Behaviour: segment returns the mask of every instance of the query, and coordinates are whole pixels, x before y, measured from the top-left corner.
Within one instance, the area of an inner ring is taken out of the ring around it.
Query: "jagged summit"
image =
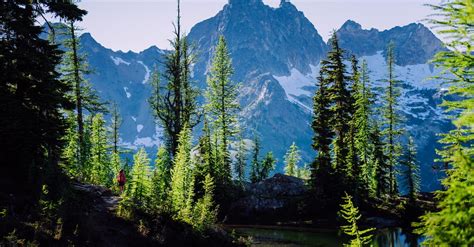
[[[362,26],[358,23],[354,21],[349,19],[350,20],[348,20],[342,25],[340,29],[351,30],[358,30],[362,29]]]

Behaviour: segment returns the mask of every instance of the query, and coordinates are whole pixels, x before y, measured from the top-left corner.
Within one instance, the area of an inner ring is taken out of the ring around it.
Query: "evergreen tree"
[[[178,151],[174,160],[174,165],[171,171],[170,193],[169,198],[171,202],[172,209],[178,219],[184,220],[183,218],[191,213],[190,204],[191,193],[194,193],[194,178],[191,163],[191,130],[187,127],[182,130],[180,135]]]
[[[167,150],[163,145],[158,148],[157,155],[155,161],[153,173],[151,180],[152,184],[152,206],[157,209],[161,207],[166,203],[167,195],[168,190],[170,182],[170,172],[171,162],[172,162]]]
[[[66,131],[66,124],[64,110],[73,110],[73,102],[67,96],[71,90],[70,86],[59,80],[59,75],[56,70],[60,62],[61,51],[58,46],[41,37],[43,30],[38,21],[40,13],[46,13],[68,21],[80,20],[87,12],[68,2],[61,4],[53,2],[42,2],[42,4],[33,4],[28,1],[6,1],[0,4],[0,95],[0,157],[2,157],[2,166],[7,172],[3,172],[0,176],[3,185],[2,192],[9,195],[24,192],[33,198],[40,197],[42,184],[53,185],[61,176],[59,166],[60,157],[64,143],[63,136]],[[48,187],[53,190],[62,188],[56,184]]]
[[[150,164],[150,160],[144,148],[142,148],[133,156],[134,162],[131,172],[131,178],[128,184],[129,187],[127,191],[126,196],[132,200],[135,204],[140,206],[144,208],[148,207],[150,202],[152,185],[151,183]]]
[[[114,104],[112,110],[111,122],[112,126],[111,127],[112,131],[111,136],[112,141],[113,153],[119,153],[118,147],[119,139],[119,129],[121,125],[122,121],[118,108],[116,104]]]
[[[103,115],[99,113],[92,117],[91,134],[91,182],[97,184],[103,185],[109,187],[111,186],[112,179],[114,175],[110,165],[110,159],[107,150],[107,131],[105,127],[105,120],[103,119]]]
[[[353,121],[356,129],[355,138],[355,144],[359,160],[359,164],[361,171],[359,180],[363,183],[365,188],[369,190],[372,178],[373,168],[370,161],[371,151],[373,149],[371,141],[371,128],[370,124],[371,120],[372,112],[371,108],[373,103],[373,96],[369,84],[369,76],[365,59],[362,63],[360,76],[361,80],[360,86],[356,88],[354,97],[355,99],[354,106],[355,104],[355,109]]]
[[[259,181],[259,172],[261,165],[259,158],[260,160],[260,141],[257,135],[255,133],[254,140],[254,146],[252,154],[252,158],[250,176],[250,180],[253,184],[254,183]]]
[[[161,84],[158,72],[153,73],[152,80],[152,85],[153,89],[151,98],[149,100],[150,105],[154,112],[156,118],[164,129],[169,154],[174,158],[177,152],[177,148],[179,143],[179,136],[185,125],[191,128],[199,123],[199,113],[197,107],[197,98],[199,94],[192,82],[190,78],[190,67],[194,60],[194,56],[189,46],[187,37],[181,33],[180,12],[180,1],[178,0],[178,15],[174,33],[176,37],[170,43],[172,48],[172,52],[168,53],[165,58],[165,71],[163,75],[165,80],[165,85]]]
[[[317,153],[317,158],[313,161],[311,169],[311,184],[314,191],[316,189],[321,190],[325,190],[325,187],[329,185],[333,171],[331,163],[331,150],[330,146],[332,141],[333,133],[331,126],[331,119],[332,115],[330,109],[331,102],[329,96],[328,82],[326,76],[326,72],[325,68],[321,68],[319,77],[318,78],[318,88],[313,99],[313,115],[312,128],[314,132],[313,142],[312,146]]]
[[[271,171],[275,168],[276,160],[273,156],[273,154],[272,152],[268,152],[265,156],[261,163],[261,167],[258,173],[259,174],[257,180],[260,181],[261,181],[268,178],[270,174]]]
[[[474,48],[471,43],[474,39],[472,24],[474,19],[474,3],[469,0],[449,0],[438,6],[430,6],[437,11],[437,19],[431,21],[441,28],[438,33],[447,35],[449,40],[446,44],[450,49],[438,53],[434,59],[435,65],[444,69],[444,74],[440,75],[449,86],[448,95],[456,96],[443,102],[448,112],[454,116],[453,123],[456,129],[444,135],[441,141],[445,148],[439,152],[445,162],[449,164],[451,169],[447,171],[448,177],[442,181],[447,191],[438,191],[437,194],[439,211],[426,214],[422,218],[420,233],[426,236],[424,244],[430,246],[474,246],[474,229],[473,225],[474,213],[474,150],[473,146],[474,138]]]
[[[195,178],[195,182],[196,186],[195,191],[198,196],[204,195],[204,189],[202,186],[204,182],[206,174],[208,174],[214,177],[216,176],[215,157],[215,147],[213,143],[211,133],[208,122],[206,117],[204,117],[204,123],[202,131],[202,135],[199,139],[197,150],[196,161]]]
[[[387,155],[387,163],[389,167],[390,194],[394,194],[398,193],[396,179],[396,171],[395,171],[401,151],[401,147],[398,141],[402,131],[399,126],[400,121],[400,117],[397,112],[398,99],[400,95],[399,83],[394,72],[395,61],[394,54],[394,44],[390,42],[387,53],[388,78],[384,81],[388,83],[388,86],[386,87],[384,115],[384,127],[383,134],[386,140],[386,144],[385,151]]]
[[[241,186],[245,180],[245,169],[247,165],[247,152],[248,152],[245,141],[244,140],[241,133],[239,137],[238,145],[237,149],[236,158],[235,168],[235,172],[237,176],[237,180]]]
[[[204,193],[203,197],[198,200],[195,205],[193,209],[193,225],[198,231],[202,231],[207,229],[215,223],[217,219],[217,208],[214,204],[213,198],[214,184],[211,175],[207,174],[203,183]]]
[[[309,180],[311,177],[311,170],[307,164],[304,165],[304,166],[297,169],[296,173],[296,177],[306,180]]]
[[[349,130],[346,137],[346,142],[348,146],[348,151],[346,160],[347,164],[347,174],[350,180],[353,185],[354,194],[357,200],[360,193],[364,186],[361,179],[361,173],[362,173],[359,161],[359,158],[356,146],[357,122],[355,117],[356,105],[356,95],[359,90],[361,82],[360,81],[360,75],[358,61],[354,55],[351,56],[352,72],[350,79],[352,82],[350,93],[350,106],[349,113],[350,117],[349,126]]]
[[[301,158],[298,148],[294,142],[293,143],[290,147],[285,156],[285,174],[291,176],[297,176],[298,169],[298,164]]]
[[[372,147],[371,164],[373,168],[374,178],[371,184],[372,190],[375,191],[378,198],[390,192],[390,177],[389,168],[388,164],[387,157],[384,152],[385,143],[383,143],[380,128],[378,122],[375,120],[372,129],[370,138]]]
[[[344,246],[357,247],[361,247],[366,246],[370,244],[373,237],[370,233],[376,229],[372,228],[363,230],[359,229],[358,222],[360,220],[361,216],[357,207],[353,204],[351,196],[346,193],[343,198],[344,202],[341,206],[340,215],[346,220],[348,224],[341,227],[344,233],[352,237],[352,238],[349,244],[344,244]]]
[[[348,136],[351,108],[351,96],[346,84],[348,79],[345,66],[343,62],[343,51],[340,47],[336,33],[334,32],[331,38],[331,49],[328,53],[327,58],[320,63],[324,68],[327,82],[329,86],[328,90],[331,103],[330,107],[332,115],[330,126],[332,126],[334,131],[334,138],[332,143],[333,157],[333,167],[336,169],[337,173],[343,175],[342,180],[346,178],[344,175],[350,172],[347,166],[346,159],[348,155],[348,151],[347,134]]]
[[[64,34],[67,38],[64,40],[64,44],[66,51],[63,57],[62,66],[62,80],[73,88],[73,94],[69,96],[75,101],[75,113],[78,136],[78,142],[77,146],[79,150],[79,165],[85,162],[84,157],[86,151],[84,145],[85,140],[84,133],[84,111],[87,110],[91,113],[104,112],[106,111],[97,94],[85,78],[86,75],[90,73],[86,61],[86,57],[79,52],[80,47],[77,35],[78,28],[76,26],[74,21],[70,21],[67,25],[62,26]]]
[[[414,201],[419,190],[420,183],[419,166],[416,159],[416,149],[415,144],[412,137],[410,135],[408,142],[405,152],[402,158],[401,165],[403,166],[403,170],[402,174],[404,182],[405,187],[408,193],[410,200]]]
[[[220,36],[216,49],[209,75],[207,79],[208,89],[206,93],[207,103],[206,108],[210,115],[214,123],[214,129],[218,134],[218,140],[219,156],[217,160],[218,170],[216,179],[218,183],[229,183],[231,180],[231,161],[229,149],[229,143],[236,134],[237,114],[239,107],[237,100],[238,90],[238,85],[230,80],[233,72],[230,56],[227,50],[226,42],[223,36]]]

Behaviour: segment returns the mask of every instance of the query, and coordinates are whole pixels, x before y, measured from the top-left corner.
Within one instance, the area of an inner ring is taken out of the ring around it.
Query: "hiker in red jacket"
[[[123,169],[121,169],[117,177],[117,181],[120,189],[120,192],[123,193],[124,187],[126,181],[126,177]]]

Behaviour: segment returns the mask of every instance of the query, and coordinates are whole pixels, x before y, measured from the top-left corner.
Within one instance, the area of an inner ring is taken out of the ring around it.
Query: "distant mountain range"
[[[319,64],[329,49],[311,22],[289,1],[283,0],[278,8],[267,6],[260,0],[232,0],[215,16],[196,24],[189,33],[190,40],[196,45],[199,56],[193,67],[194,80],[203,90],[206,84],[206,76],[219,35],[225,35],[235,71],[233,80],[242,83],[239,99],[242,109],[240,116],[246,138],[251,139],[255,131],[260,134],[264,151],[273,151],[278,159],[277,171],[282,171],[284,154],[293,141],[300,147],[305,162],[310,162],[315,155],[311,147],[312,131],[310,127],[312,112],[312,97],[315,90],[315,78],[319,70]],[[396,74],[403,83],[402,95],[400,99],[400,110],[405,118],[405,128],[417,141],[422,170],[423,190],[431,190],[438,187],[438,175],[432,168],[435,156],[436,134],[448,130],[450,125],[437,105],[441,100],[440,82],[429,78],[439,72],[427,62],[439,51],[444,49],[441,41],[424,25],[415,23],[382,31],[375,29],[365,30],[356,22],[349,20],[337,32],[341,46],[347,51],[347,55],[354,54],[367,61],[370,70],[371,83],[379,102],[384,84],[381,80],[386,74],[385,54],[388,43],[393,41],[396,47]],[[168,52],[153,46],[139,53],[115,51],[106,48],[94,40],[88,32],[80,37],[83,52],[87,54],[90,67],[95,71],[88,78],[104,99],[118,103],[124,121],[121,129],[122,145],[131,148],[143,146],[155,151],[161,140],[161,130],[155,124],[147,100],[150,95],[150,74],[154,68],[162,69],[163,54]]]

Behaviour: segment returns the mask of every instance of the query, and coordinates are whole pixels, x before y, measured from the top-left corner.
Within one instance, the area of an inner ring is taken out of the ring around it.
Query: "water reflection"
[[[249,228],[235,228],[236,235],[249,236],[252,238],[252,246],[332,246],[343,246],[343,242],[347,244],[348,240],[345,236],[341,236],[337,231],[315,231],[301,230],[275,229]],[[373,241],[373,246],[382,247],[417,247],[421,241],[419,237],[410,232],[397,228],[393,228],[391,229],[385,229],[378,231]]]

